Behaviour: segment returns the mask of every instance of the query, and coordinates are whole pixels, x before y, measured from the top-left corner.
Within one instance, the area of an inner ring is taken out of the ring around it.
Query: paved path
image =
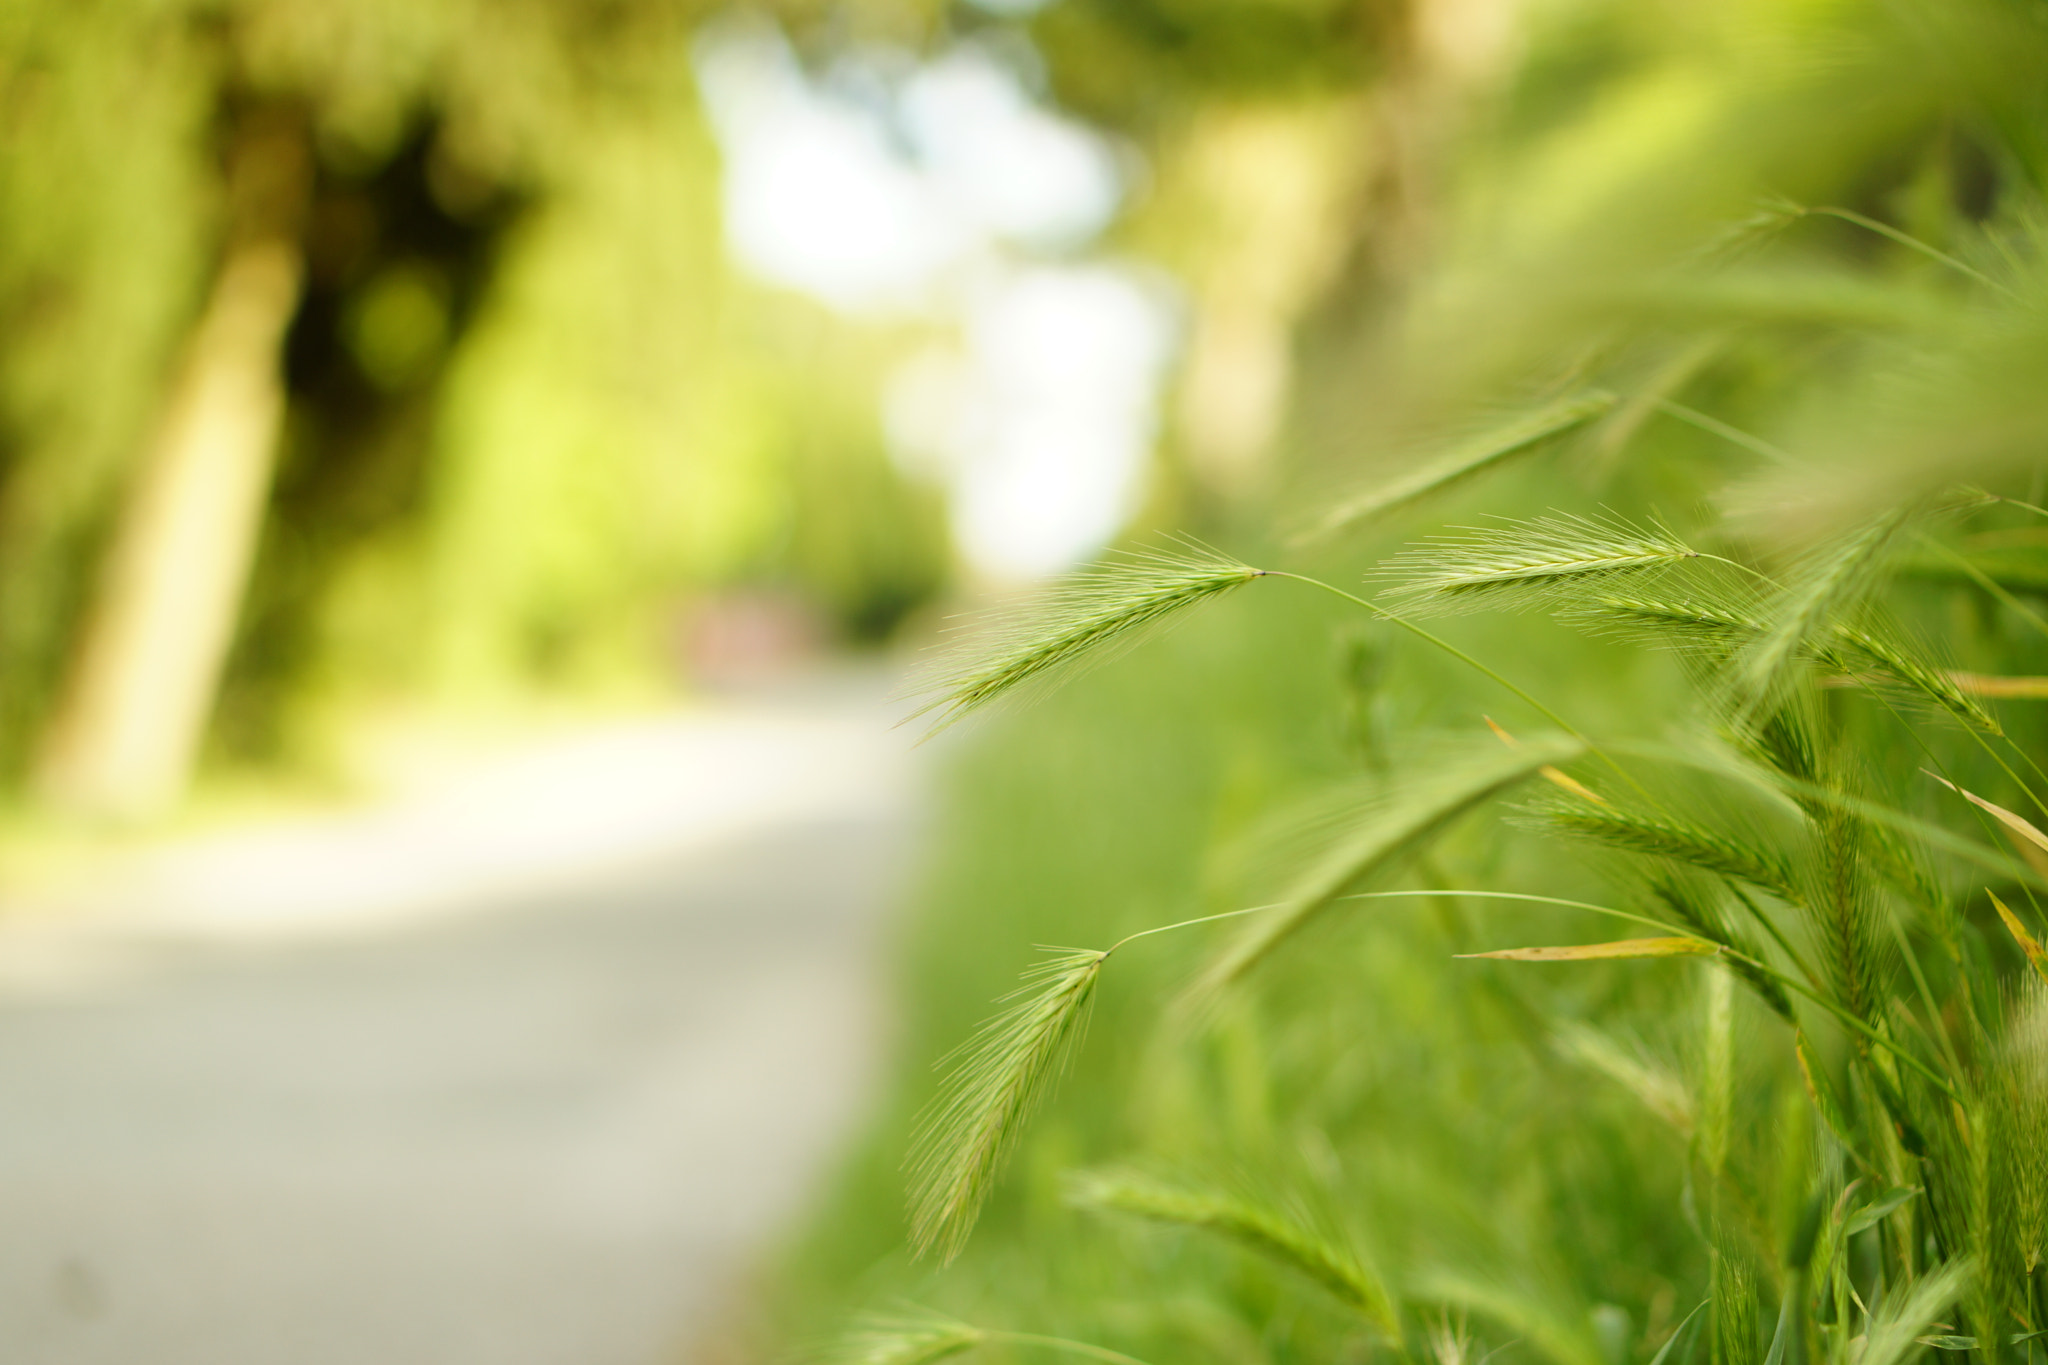
[[[899,887],[915,821],[905,742],[870,701],[773,711],[636,723],[525,756],[399,808],[214,841],[141,859],[81,890],[66,913],[18,916],[0,928],[0,1360],[48,1365],[643,1365],[678,1360],[766,1239],[797,1212],[860,1106],[879,1051],[878,961],[883,914]]]

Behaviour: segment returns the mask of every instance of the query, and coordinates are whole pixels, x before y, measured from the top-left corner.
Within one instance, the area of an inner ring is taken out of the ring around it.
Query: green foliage
[[[229,170],[244,139],[269,138],[295,186],[277,216],[303,283],[279,366],[287,411],[260,544],[223,689],[212,752],[235,762],[301,759],[324,723],[365,705],[536,689],[647,687],[673,672],[677,617],[702,596],[744,587],[797,597],[831,636],[876,645],[942,586],[950,558],[940,509],[887,461],[873,391],[900,337],[856,329],[799,300],[750,289],[725,260],[717,210],[719,168],[690,74],[690,38],[708,9],[692,0],[480,6],[441,0],[399,6],[295,0],[176,0],[147,4],[22,0],[0,26],[0,558],[0,785],[15,786],[45,738],[108,552],[247,196]],[[928,7],[856,4],[874,34],[914,43],[932,22]],[[794,23],[825,22],[792,3]]]

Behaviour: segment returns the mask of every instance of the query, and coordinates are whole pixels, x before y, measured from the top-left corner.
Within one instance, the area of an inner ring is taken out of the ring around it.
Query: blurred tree
[[[85,627],[71,687],[46,754],[46,784],[66,804],[120,815],[145,814],[174,799],[186,779],[233,631],[261,518],[283,401],[278,352],[299,298],[308,171],[305,129],[295,110],[261,104],[232,115],[225,150],[226,205],[221,257],[211,292],[185,348],[111,547],[95,608]]]
[[[808,363],[738,316],[758,301],[728,275],[718,240],[715,163],[688,77],[692,0],[444,0],[404,5],[266,0],[27,0],[0,18],[0,308],[12,321],[0,353],[0,768],[18,774],[42,733],[40,776],[49,793],[90,812],[159,811],[182,791],[208,723],[227,752],[274,757],[289,748],[302,711],[371,694],[568,680],[661,667],[663,620],[690,591],[750,576],[793,580],[860,638],[872,638],[937,584],[939,527],[879,457],[867,411],[822,438],[805,405],[782,401],[780,373]],[[876,1],[844,11],[791,11],[812,29],[916,39],[932,21],[925,7]],[[880,507],[901,533],[863,539],[851,524]]]

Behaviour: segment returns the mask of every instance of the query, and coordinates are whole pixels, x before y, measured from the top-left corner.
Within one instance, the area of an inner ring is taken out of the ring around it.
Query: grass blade
[[[935,714],[934,732],[1002,698],[1035,687],[1046,687],[1130,648],[1199,605],[1263,575],[1263,571],[1191,542],[1171,553],[1132,553],[1115,556],[1103,569],[1071,576],[1018,618],[972,634],[928,671],[916,690],[937,694],[913,715]]]
[[[1938,774],[1922,769],[1930,776],[1992,816],[2007,828],[2042,850],[2048,850],[2048,835],[2023,817],[1960,787]]]
[[[1401,1340],[1401,1324],[1393,1297],[1353,1250],[1273,1211],[1236,1196],[1169,1182],[1136,1172],[1115,1170],[1080,1173],[1070,1180],[1068,1201],[1084,1208],[1123,1214],[1206,1232],[1287,1267],[1311,1281],[1374,1324],[1393,1341]]]
[[[1399,508],[1576,429],[1608,413],[1618,402],[1616,394],[1589,390],[1534,409],[1518,412],[1454,445],[1395,480],[1345,501],[1302,534],[1303,540],[1327,536]]]
[[[2030,933],[2014,913],[1993,893],[1986,892],[2009,932],[2021,948],[2027,960],[2044,981],[2048,981],[2048,951]]]
[[[1721,951],[1719,945],[1688,937],[1655,937],[1579,945],[1529,947],[1453,955],[1461,959],[1490,959],[1537,962],[1580,961],[1649,958],[1689,955],[1714,955]]]
[[[948,1073],[936,1098],[918,1123],[910,1157],[912,1245],[918,1256],[935,1251],[948,1262],[961,1250],[1002,1165],[1015,1146],[1030,1115],[1055,1080],[1084,1029],[1087,1010],[1106,952],[1067,950],[1030,969],[1010,1008],[984,1023],[968,1041],[940,1062]]]

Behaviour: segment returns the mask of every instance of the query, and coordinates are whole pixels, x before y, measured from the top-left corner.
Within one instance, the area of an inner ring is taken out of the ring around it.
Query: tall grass
[[[934,894],[922,1027],[971,1037],[925,1108],[912,1175],[911,1257],[895,1243],[885,1138],[836,1219],[840,1267],[970,1317],[1155,1360],[1525,1359],[1568,1365],[1898,1365],[1927,1350],[2019,1365],[2048,1351],[2048,1078],[2042,999],[2048,722],[2022,680],[2048,672],[2048,533],[2035,361],[2048,256],[2048,115],[2035,76],[2048,33],[2006,4],[1802,8],[1705,55],[1679,43],[1634,74],[1676,81],[1714,115],[1644,126],[1591,102],[1534,145],[1493,146],[1531,211],[1447,252],[1386,329],[1399,372],[1373,393],[1403,415],[1567,373],[1583,388],[1393,471],[1263,568],[1218,556],[1090,576],[950,668],[932,708],[943,720],[1087,668],[1169,618],[1188,627],[979,738],[956,857]],[[1055,961],[977,1034],[961,1018],[989,969],[1047,931],[1100,946]],[[1754,194],[1777,187],[1837,212],[1773,212],[1726,249]],[[1910,229],[1878,210],[1917,204]]]

